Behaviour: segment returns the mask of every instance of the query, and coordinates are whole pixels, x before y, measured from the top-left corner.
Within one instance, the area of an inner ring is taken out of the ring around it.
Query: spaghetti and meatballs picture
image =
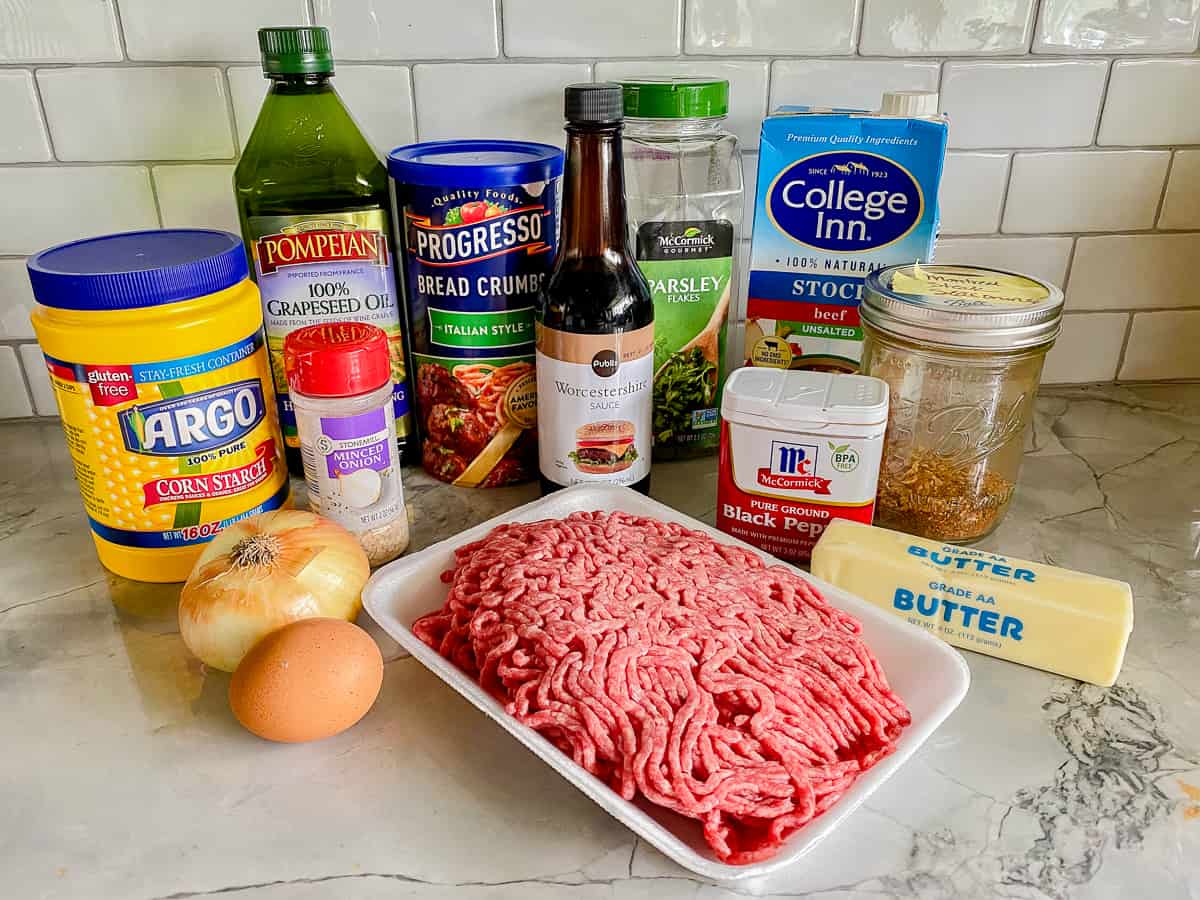
[[[463,477],[477,458],[486,453],[506,426],[511,426],[505,445],[493,451],[500,454],[494,459],[484,461],[488,471],[480,473],[477,483],[484,488],[528,481],[537,471],[536,439],[525,421],[514,421],[512,412],[517,403],[510,394],[525,381],[532,382],[533,364],[522,360],[499,366],[467,362],[449,367],[437,363],[423,362],[417,370],[417,396],[423,437],[422,460],[426,471],[444,481],[454,482]]]

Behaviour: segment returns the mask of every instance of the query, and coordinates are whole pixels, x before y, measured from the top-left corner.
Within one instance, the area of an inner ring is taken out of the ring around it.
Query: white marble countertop
[[[186,651],[176,631],[177,586],[141,585],[106,574],[95,558],[57,423],[19,423],[0,428],[0,894],[7,898],[302,898],[486,898],[490,900],[732,898],[742,891],[782,897],[851,898],[1200,898],[1200,386],[1058,390],[1043,396],[1014,507],[985,547],[1131,581],[1137,620],[1119,685],[1108,691],[966,652],[974,683],[961,707],[920,752],[831,838],[772,882],[730,889],[700,882],[642,843],[411,659],[389,661],[379,702],[363,721],[343,735],[311,745],[271,745],[242,730],[227,709],[227,675],[205,671]],[[405,481],[416,515],[415,546],[423,546],[535,495],[535,486],[489,491],[456,490],[412,472]],[[711,522],[716,499],[713,462],[656,466],[653,491],[659,499]]]

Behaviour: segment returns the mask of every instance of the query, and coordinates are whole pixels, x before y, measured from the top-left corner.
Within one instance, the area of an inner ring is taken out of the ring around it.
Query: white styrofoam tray
[[[410,627],[418,617],[442,606],[449,589],[439,576],[453,565],[454,549],[483,537],[498,524],[560,518],[577,511],[621,511],[672,521],[706,532],[720,542],[750,546],[629,488],[600,485],[577,485],[527,504],[392,563],[375,572],[364,590],[364,606],[377,623],[407,651],[609,813],[677,863],[703,877],[726,882],[760,878],[795,862],[828,835],[884,782],[928,739],[965,696],[970,680],[968,667],[957,651],[925,631],[842,590],[792,567],[796,572],[817,586],[830,603],[862,621],[864,638],[879,659],[893,688],[909,706],[913,721],[899,739],[895,752],[862,775],[836,804],[790,837],[775,857],[760,863],[738,866],[721,863],[705,842],[698,822],[644,801],[627,802],[537,733],[507,714],[500,703],[468,676],[417,638]],[[770,563],[780,562],[763,551],[749,547]]]

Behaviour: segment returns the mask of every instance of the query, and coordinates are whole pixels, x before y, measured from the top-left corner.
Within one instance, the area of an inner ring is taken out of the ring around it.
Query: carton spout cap
[[[932,91],[890,91],[883,94],[880,109],[880,113],[884,115],[915,118],[937,116],[939,93]]]

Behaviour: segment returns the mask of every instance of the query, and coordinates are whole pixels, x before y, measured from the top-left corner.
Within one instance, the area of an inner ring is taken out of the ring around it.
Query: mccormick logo
[[[918,182],[907,170],[886,158],[862,151],[833,151],[808,157],[791,165],[778,176],[767,192],[766,203],[768,215],[779,229],[802,244],[826,251],[851,252],[880,248],[901,239],[915,227],[924,212],[923,192]]]
[[[319,263],[350,261],[368,262],[380,266],[388,265],[386,241],[380,231],[339,228],[336,222],[306,223],[305,231],[287,227],[279,233],[262,237],[255,242],[255,250],[261,275],[268,275],[283,267]]]
[[[120,426],[125,447],[132,452],[152,456],[183,456],[224,446],[244,436],[264,419],[265,409],[261,384],[256,378],[205,391],[132,407],[119,413]]]
[[[821,495],[828,495],[831,481],[813,474],[818,455],[818,448],[814,445],[792,444],[773,440],[771,448],[771,467],[759,467],[757,475],[758,483],[769,488],[810,492]]]
[[[715,245],[715,236],[691,225],[681,233],[659,233],[655,238],[657,248],[665,253],[673,250],[677,254],[681,252],[701,252],[709,250]]]
[[[447,211],[445,224],[433,225],[429,217],[409,215],[409,247],[416,260],[428,266],[451,266],[478,261],[520,251],[532,254],[548,252],[552,247],[543,239],[545,217],[551,214],[542,206],[526,207],[509,210],[491,207],[479,214],[483,218],[477,218],[472,203]]]

